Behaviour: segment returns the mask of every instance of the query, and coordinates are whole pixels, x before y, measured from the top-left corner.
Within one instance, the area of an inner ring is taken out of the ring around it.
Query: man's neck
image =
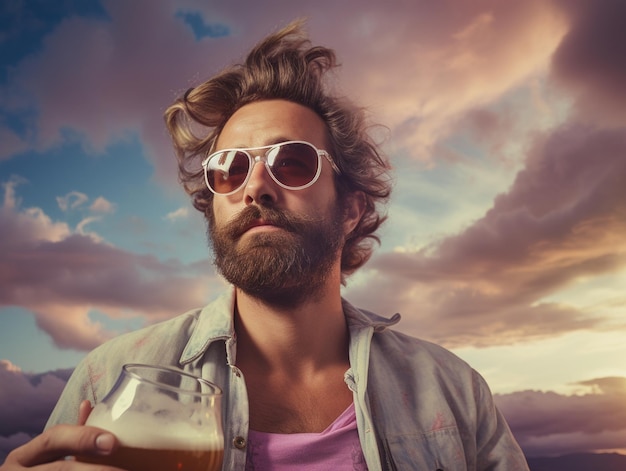
[[[235,321],[238,342],[237,353],[237,363],[248,364],[254,363],[256,368],[265,369],[269,372],[285,371],[289,370],[292,374],[307,374],[334,364],[347,362],[348,340],[348,331],[342,307],[338,283],[335,287],[327,288],[317,296],[302,301],[296,306],[276,306],[237,290]]]
[[[248,391],[250,427],[255,430],[276,433],[318,433],[326,429],[346,408],[352,402],[352,393],[344,383],[344,375],[349,367],[348,343],[349,337],[337,282],[337,290],[331,290],[290,309],[273,306],[238,291],[236,301],[235,326],[237,334],[237,365],[243,372]]]

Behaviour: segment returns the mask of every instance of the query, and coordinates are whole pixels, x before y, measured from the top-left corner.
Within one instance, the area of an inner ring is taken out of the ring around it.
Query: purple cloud
[[[88,316],[90,310],[97,309],[112,317],[142,316],[149,322],[157,321],[205,304],[217,279],[208,262],[187,265],[174,261],[162,261],[151,255],[138,255],[111,245],[90,234],[74,233],[63,223],[54,222],[38,208],[20,208],[14,194],[15,181],[5,183],[5,199],[0,211],[0,225],[2,229],[2,244],[0,254],[0,305],[25,307],[33,312],[40,327],[49,334],[59,347],[86,350],[92,349],[114,334],[105,330],[100,324],[92,322]]]
[[[505,395],[496,395],[495,399],[504,414],[520,444],[528,456],[554,455],[583,452],[594,452],[619,449],[623,449],[626,441],[626,411],[623,406],[626,401],[626,377],[609,377],[578,382],[578,385],[592,391],[583,394],[567,395],[558,394],[553,392],[523,391]]]
[[[41,432],[45,423],[69,377],[71,370],[61,370],[35,375],[23,372],[7,360],[0,360],[0,418],[0,437],[4,440],[0,444],[0,454],[3,450],[3,446],[9,445],[14,446],[26,436],[31,437]]]

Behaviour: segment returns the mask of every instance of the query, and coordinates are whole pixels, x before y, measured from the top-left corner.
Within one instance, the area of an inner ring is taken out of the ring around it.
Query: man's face
[[[229,196],[215,195],[209,230],[215,256],[215,263],[226,279],[247,293],[266,300],[287,305],[294,304],[317,293],[330,274],[339,277],[339,260],[345,234],[352,228],[345,225],[343,208],[338,204],[331,166],[322,158],[321,176],[311,187],[301,190],[284,189],[273,180],[262,162],[256,164],[244,188]],[[283,100],[253,102],[239,109],[225,125],[216,145],[216,149],[260,147],[288,140],[301,140],[309,142],[319,149],[328,149],[325,124],[318,115],[307,107]]]

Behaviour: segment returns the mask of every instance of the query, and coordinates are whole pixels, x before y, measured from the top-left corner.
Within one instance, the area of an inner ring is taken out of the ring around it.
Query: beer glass
[[[98,427],[112,432],[120,442],[118,449],[109,456],[78,456],[79,461],[109,465],[132,471],[221,471],[223,457],[223,435],[221,413],[221,390],[213,383],[176,369],[138,364],[123,365],[122,371],[115,385],[102,401],[95,406],[87,420],[86,425]]]

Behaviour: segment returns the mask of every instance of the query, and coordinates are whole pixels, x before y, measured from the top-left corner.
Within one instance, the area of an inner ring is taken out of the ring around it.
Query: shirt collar
[[[372,312],[357,308],[346,300],[342,298],[342,306],[347,323],[350,328],[373,328],[375,332],[380,332],[396,324],[400,321],[401,317],[399,313],[394,314],[390,319],[379,315]]]
[[[229,364],[234,364],[235,360],[231,355],[236,338],[233,319],[235,303],[235,290],[232,286],[226,292],[202,309],[199,314],[197,323],[184,349],[180,359],[180,364],[186,364],[199,358],[204,354],[211,343],[217,340],[225,341],[227,345],[227,355]]]
[[[217,340],[225,341],[228,364],[235,365],[235,349],[236,335],[234,327],[235,290],[232,286],[225,293],[202,309],[199,314],[197,323],[184,349],[180,359],[182,365],[198,359],[205,353],[210,344]],[[401,316],[397,313],[390,318],[386,318],[365,310],[358,309],[346,300],[342,298],[342,306],[347,323],[350,329],[360,329],[373,328],[375,332],[379,332],[398,323]]]

